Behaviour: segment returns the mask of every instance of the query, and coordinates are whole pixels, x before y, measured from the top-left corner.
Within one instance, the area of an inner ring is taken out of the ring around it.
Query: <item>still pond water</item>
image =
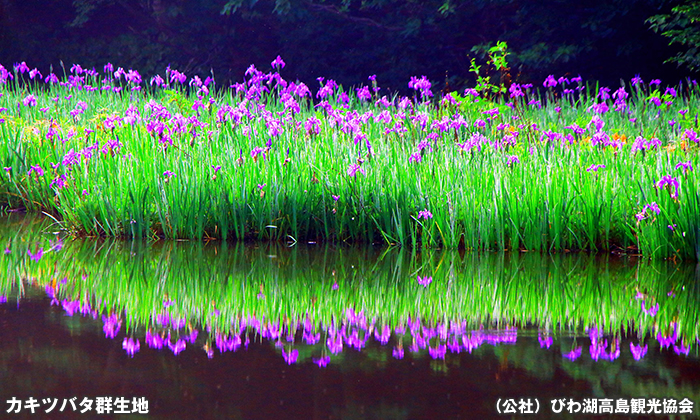
[[[50,220],[11,216],[0,221],[0,274],[0,397],[2,418],[255,419],[450,419],[511,418],[498,412],[538,412],[517,418],[698,418],[700,396],[699,322],[700,318],[700,271],[694,263],[651,262],[632,258],[587,255],[481,254],[436,251],[415,253],[377,247],[356,248],[273,244],[237,245],[172,242],[77,241],[64,238]]]

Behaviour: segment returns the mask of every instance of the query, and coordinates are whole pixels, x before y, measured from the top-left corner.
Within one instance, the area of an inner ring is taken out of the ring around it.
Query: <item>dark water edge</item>
[[[145,346],[131,359],[122,348],[123,333],[113,340],[104,338],[101,323],[89,317],[69,317],[45,298],[32,298],[17,305],[13,302],[1,305],[0,376],[2,400],[36,398],[62,399],[107,397],[144,397],[148,402],[148,414],[118,415],[97,414],[94,409],[85,414],[73,413],[43,413],[40,407],[34,416],[24,410],[18,414],[8,414],[9,404],[5,403],[1,418],[38,418],[272,419],[463,419],[499,417],[496,405],[499,398],[536,398],[542,406],[538,418],[570,418],[578,416],[552,413],[549,401],[556,398],[570,398],[581,401],[585,398],[658,398],[687,396],[697,404],[700,393],[700,361],[696,355],[685,356],[652,348],[643,360],[635,361],[627,351],[615,361],[594,361],[586,356],[572,362],[562,357],[561,349],[570,348],[574,337],[558,337],[550,349],[542,349],[534,331],[520,331],[516,344],[484,345],[469,353],[447,353],[444,359],[432,359],[424,349],[415,354],[408,351],[401,361],[391,356],[394,338],[386,347],[371,339],[361,351],[347,349],[328,366],[321,368],[308,359],[288,366],[273,342],[253,337],[248,345],[235,352],[218,353],[211,359],[202,351],[185,351],[175,356],[168,350],[155,350]],[[620,348],[627,349],[631,340],[623,337]],[[588,338],[578,337],[582,344]],[[619,413],[612,418],[625,418]]]

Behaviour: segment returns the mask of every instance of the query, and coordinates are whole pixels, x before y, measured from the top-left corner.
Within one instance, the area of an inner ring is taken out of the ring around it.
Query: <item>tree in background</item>
[[[441,80],[447,74],[450,86],[458,87],[475,82],[469,72],[472,57],[486,63],[488,49],[499,40],[508,43],[513,78],[522,81],[540,81],[549,74],[578,74],[607,83],[617,83],[620,78],[630,78],[636,74],[673,79],[679,76],[670,68],[661,65],[670,52],[661,36],[649,30],[645,20],[665,5],[664,0],[590,0],[585,2],[568,0],[363,0],[228,0],[221,11],[225,14],[252,14],[262,6],[274,12],[282,26],[281,50],[295,51],[289,56],[298,62],[296,66],[305,74],[335,66],[342,66],[344,72],[356,75],[362,69],[370,69],[381,80],[407,80],[410,75],[425,74],[432,80]],[[341,71],[335,77],[345,79]],[[355,75],[352,80],[361,80]]]
[[[100,69],[104,63],[137,69],[146,76],[161,72],[168,66],[191,75],[208,75],[213,71],[220,87],[228,81],[239,81],[250,63],[265,71],[274,57],[281,55],[287,63],[282,75],[289,80],[299,79],[313,86],[317,77],[331,78],[346,86],[367,82],[367,77],[375,73],[382,88],[405,89],[411,76],[426,75],[438,90],[447,84],[452,90],[474,85],[476,81],[470,70],[472,58],[480,65],[487,61],[489,48],[499,41],[507,42],[511,80],[540,82],[549,74],[578,75],[610,85],[639,73],[645,77],[672,79],[673,66],[663,67],[662,62],[671,54],[666,39],[649,29],[646,20],[660,11],[663,0],[447,0],[61,0],[49,2],[38,0],[2,0],[0,4],[0,62],[6,65],[25,60],[33,67],[57,66],[60,60]]]
[[[669,45],[674,44],[679,44],[685,49],[666,61],[671,62],[675,62],[678,66],[684,65],[693,71],[700,71],[700,3],[693,0],[687,0],[683,4],[674,6],[670,14],[661,14],[653,16],[647,20],[654,32],[660,33],[671,40]]]

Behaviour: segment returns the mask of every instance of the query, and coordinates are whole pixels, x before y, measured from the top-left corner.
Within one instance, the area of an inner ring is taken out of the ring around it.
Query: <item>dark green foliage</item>
[[[670,62],[676,62],[679,66],[683,65],[694,71],[700,70],[700,3],[693,1],[685,1],[684,3],[673,8],[671,14],[661,14],[653,16],[647,21],[655,32],[660,33],[671,40],[669,44],[679,44],[683,46],[683,50],[668,60]]]
[[[427,1],[385,0],[359,1],[344,0],[314,1],[288,0],[183,1],[175,0],[132,1],[120,0],[62,0],[51,2],[9,0],[0,4],[0,62],[6,66],[23,61],[45,73],[49,66],[58,67],[61,61],[99,69],[108,61],[125,68],[137,68],[145,75],[160,73],[169,65],[188,74],[208,75],[213,70],[221,87],[228,81],[238,81],[251,62],[261,69],[267,69],[271,60],[280,54],[287,63],[283,76],[288,79],[300,79],[313,87],[315,78],[322,75],[347,86],[362,83],[372,74],[377,74],[380,87],[404,90],[409,76],[426,75],[440,90],[447,81],[450,91],[474,83],[474,77],[469,71],[471,58],[482,64],[488,59],[482,46],[501,40],[508,43],[512,80],[522,82],[540,82],[547,75],[577,74],[609,84],[639,73],[644,77],[679,78],[672,67],[665,68],[660,64],[672,53],[662,36],[651,31],[645,24],[646,18],[658,13],[661,0],[596,1],[591,2],[530,0]],[[682,9],[664,23],[669,24],[692,17]],[[688,63],[695,50],[691,48],[682,60]]]

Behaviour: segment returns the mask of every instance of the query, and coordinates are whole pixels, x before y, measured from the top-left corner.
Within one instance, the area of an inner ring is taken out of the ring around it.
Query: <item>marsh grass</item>
[[[174,83],[166,88],[140,87],[108,76],[106,82],[89,75],[83,81],[44,85],[18,73],[1,88],[0,162],[8,170],[0,174],[0,196],[7,207],[49,212],[60,218],[64,227],[77,236],[244,240],[357,242],[475,250],[521,250],[551,252],[578,250],[637,252],[652,258],[698,259],[700,252],[700,204],[697,173],[698,144],[686,130],[697,130],[698,91],[694,83],[677,87],[677,98],[651,85],[633,85],[621,111],[614,111],[613,98],[602,100],[598,90],[588,85],[564,94],[559,87],[548,92],[549,100],[530,88],[509,103],[452,94],[453,102],[421,103],[415,98],[401,108],[402,96],[389,97],[390,107],[380,104],[378,96],[367,102],[338,86],[324,99],[296,93],[255,70],[249,77],[242,92],[224,88],[206,93]],[[655,187],[665,175],[678,179],[678,197],[671,197],[673,187]],[[661,210],[640,221],[634,216],[655,201]],[[634,142],[639,137],[647,143],[656,137],[660,143],[640,149]],[[36,107],[22,104],[29,93],[36,95]],[[675,168],[680,162],[691,162],[693,171]],[[430,210],[433,219],[418,219],[421,210]],[[657,107],[649,101],[658,97],[667,103]],[[610,107],[607,112],[593,110],[603,102]],[[305,124],[315,118],[319,133]],[[341,94],[349,94],[347,108],[341,103]],[[571,123],[585,130],[574,135]],[[86,110],[72,116],[82,102]],[[479,134],[483,139],[464,147]],[[605,124],[596,130],[595,117]],[[43,168],[41,177],[31,166]],[[605,165],[594,171],[588,169],[593,165]],[[255,90],[268,89],[258,97]],[[300,107],[294,111],[290,98]]]

